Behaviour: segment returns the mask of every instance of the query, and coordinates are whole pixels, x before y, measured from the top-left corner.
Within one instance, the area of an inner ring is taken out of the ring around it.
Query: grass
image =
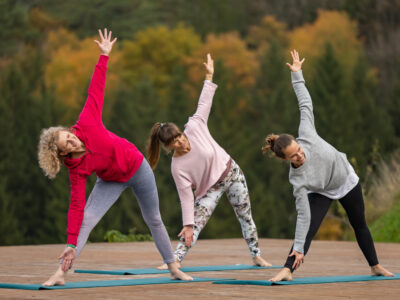
[[[126,235],[122,233],[117,230],[108,230],[105,235],[104,238],[107,242],[127,242],[148,241],[152,241],[153,239],[151,235],[149,234],[144,234],[136,233],[136,228],[131,228],[133,229],[130,229],[128,234]]]
[[[379,242],[400,242],[400,193],[396,198],[396,204],[385,214],[379,218],[370,226],[370,230],[374,241]]]

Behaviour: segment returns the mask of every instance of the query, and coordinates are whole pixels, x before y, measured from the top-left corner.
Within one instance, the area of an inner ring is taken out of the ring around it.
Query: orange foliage
[[[100,53],[97,46],[93,41],[99,37],[87,38],[83,40],[79,40],[74,34],[64,29],[61,29],[49,34],[46,48],[51,59],[45,68],[45,81],[47,86],[54,88],[57,96],[57,100],[62,102],[74,109],[79,109],[82,102],[82,97],[85,97],[85,88],[87,87]],[[106,87],[106,98],[117,88],[119,80],[118,76],[113,67],[117,62],[120,56],[117,47],[114,48],[110,56]]]
[[[29,13],[29,20],[32,25],[37,28],[41,31],[51,30],[57,28],[61,23],[60,21],[55,19],[38,8],[37,7],[32,9]]]
[[[265,16],[259,25],[251,27],[247,36],[246,41],[250,47],[255,48],[259,54],[263,54],[267,50],[269,43],[273,40],[277,40],[282,46],[286,47],[288,43],[288,34],[286,30],[286,24],[280,22],[273,16]]]
[[[224,34],[218,36],[211,34],[207,37],[206,42],[203,46],[190,57],[185,58],[185,63],[188,68],[189,84],[188,89],[193,97],[198,94],[198,86],[201,81],[204,80],[205,70],[202,63],[205,62],[206,54],[209,52],[215,61],[220,60],[225,68],[232,72],[231,82],[228,83],[227,87],[228,89],[235,85],[240,85],[244,88],[251,88],[255,83],[255,75],[258,70],[258,65],[255,53],[248,50],[244,41],[240,38],[238,34],[233,32]],[[215,73],[217,73],[219,69],[215,69]]]
[[[306,57],[310,62],[315,61],[314,58],[321,55],[325,50],[326,42],[331,44],[338,59],[342,65],[346,70],[352,70],[362,50],[362,44],[357,38],[357,26],[355,22],[351,21],[347,14],[343,12],[333,11],[319,11],[317,20],[312,24],[305,25],[294,30],[291,34],[290,49],[297,49],[302,57]],[[305,68],[313,69],[309,63],[305,63]]]
[[[342,227],[340,218],[336,217],[332,215],[327,215],[323,221],[321,226],[320,227],[316,236],[316,239],[325,240],[340,240],[342,237],[344,232]]]

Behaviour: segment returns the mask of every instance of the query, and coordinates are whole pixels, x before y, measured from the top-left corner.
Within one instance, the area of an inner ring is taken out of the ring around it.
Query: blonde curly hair
[[[58,139],[60,131],[69,131],[69,129],[65,127],[61,126],[52,127],[42,130],[40,137],[38,148],[38,159],[39,165],[47,176],[51,179],[54,179],[60,170],[61,165],[63,161],[63,157],[59,154],[59,150],[56,143]]]

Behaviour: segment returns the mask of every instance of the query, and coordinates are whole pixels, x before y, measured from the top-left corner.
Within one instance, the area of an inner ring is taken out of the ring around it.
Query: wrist
[[[76,249],[76,246],[72,244],[66,244],[67,247],[71,248]]]
[[[212,81],[213,77],[213,75],[211,74],[206,74],[205,79],[205,80]]]
[[[108,56],[109,56],[109,53],[107,53],[101,52],[101,55]]]

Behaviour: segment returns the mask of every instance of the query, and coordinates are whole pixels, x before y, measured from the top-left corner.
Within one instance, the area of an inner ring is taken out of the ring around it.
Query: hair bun
[[[274,152],[274,148],[275,142],[279,137],[279,135],[273,134],[269,134],[265,139],[265,144],[262,148],[263,153],[265,153],[269,151]]]

